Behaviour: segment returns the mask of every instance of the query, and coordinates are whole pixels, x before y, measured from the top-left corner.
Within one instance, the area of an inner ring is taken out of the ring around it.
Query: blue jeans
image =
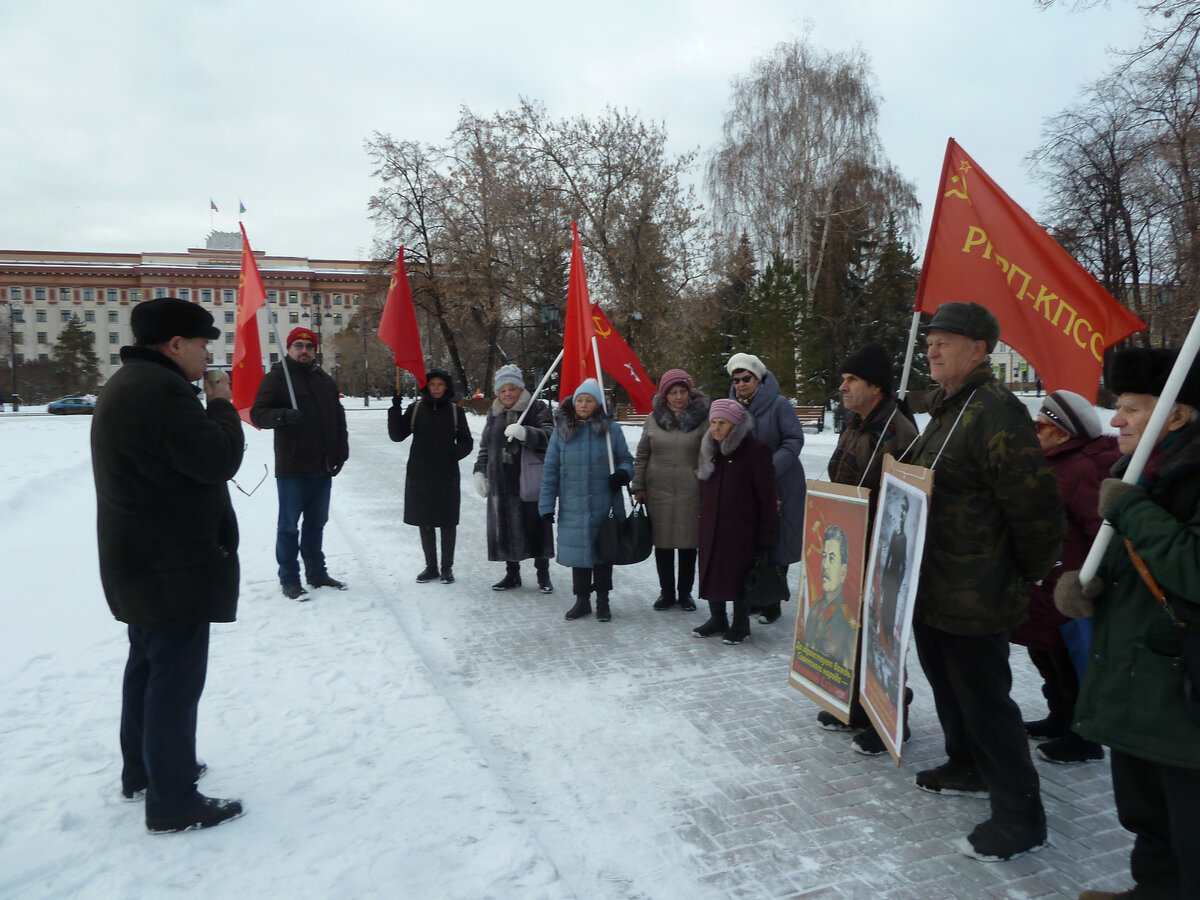
[[[303,559],[306,574],[309,579],[326,574],[325,558],[322,549],[324,527],[328,519],[332,478],[326,475],[288,476],[277,477],[279,512],[277,528],[276,556],[280,581],[283,586],[300,583],[300,571],[297,554]],[[303,532],[299,524],[303,514]]]

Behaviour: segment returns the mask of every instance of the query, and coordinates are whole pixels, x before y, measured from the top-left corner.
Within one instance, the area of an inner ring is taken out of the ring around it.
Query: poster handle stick
[[[1137,484],[1152,451],[1158,442],[1158,437],[1162,430],[1200,348],[1200,315],[1196,315],[1158,400],[1121,481],[1127,484]],[[1087,584],[1095,577],[1101,560],[1114,533],[1113,526],[1105,519],[1078,574],[1082,583]]]
[[[599,356],[597,339],[593,333],[591,340],[593,355],[596,365],[598,383],[600,387],[601,399],[601,406],[607,416],[609,412],[605,396],[602,370]],[[611,429],[605,433],[610,475],[615,472],[615,464],[612,446]]]
[[[906,396],[909,377],[911,370],[915,347],[920,321],[920,310],[914,310],[911,324],[903,370],[900,385],[897,394],[898,400],[903,400]]]
[[[546,384],[557,368],[562,360],[566,349],[560,351],[558,355],[548,369],[532,396],[529,404],[519,417],[516,424],[523,424],[524,419],[532,407],[534,402],[537,401]]]

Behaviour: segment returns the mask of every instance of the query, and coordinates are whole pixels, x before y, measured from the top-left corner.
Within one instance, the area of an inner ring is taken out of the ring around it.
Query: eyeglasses
[[[731,381],[735,384],[739,383],[744,384],[749,384],[756,377],[752,374],[747,374],[742,376],[733,376]]]
[[[305,341],[294,341],[291,346],[296,347],[302,350],[316,350],[316,344]]]

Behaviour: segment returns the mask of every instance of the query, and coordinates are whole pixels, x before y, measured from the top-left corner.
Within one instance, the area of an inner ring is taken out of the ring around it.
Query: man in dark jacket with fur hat
[[[931,420],[910,451],[908,462],[934,470],[927,530],[914,613],[914,636],[919,659],[929,681],[944,734],[948,763],[915,776],[918,788],[943,795],[963,794],[990,798],[991,816],[958,845],[965,854],[986,861],[1006,860],[1045,846],[1046,824],[1037,773],[1033,765],[1019,709],[1010,696],[1009,633],[1028,616],[1029,583],[1045,577],[1058,558],[1067,525],[1053,472],[1046,462],[1026,407],[994,377],[988,356],[999,338],[999,322],[978,303],[943,303],[925,328],[931,375],[940,387],[929,398]]]
[[[207,341],[220,337],[210,314],[197,304],[175,298],[157,298],[134,306],[130,321],[136,344],[121,348],[122,367],[109,380],[96,407],[90,435],[96,492],[100,572],[106,598],[115,617],[128,625],[130,648],[124,676],[120,739],[123,757],[122,792],[126,800],[146,799],[146,825],[153,834],[210,827],[239,816],[243,808],[238,801],[207,798],[197,792],[195,783],[202,771],[195,758],[197,710],[206,675],[210,622],[234,622],[239,589],[238,530],[226,483],[240,467],[244,446],[241,422],[233,406],[228,378],[222,372],[205,381],[206,407],[199,402],[193,382],[204,377],[208,359]]]
[[[1098,511],[1115,530],[1095,577],[1083,587],[1076,572],[1063,574],[1055,590],[1055,602],[1065,615],[1092,618],[1093,630],[1089,661],[1075,708],[1075,731],[1110,748],[1114,797],[1120,824],[1136,836],[1129,866],[1137,887],[1122,893],[1087,891],[1080,898],[1200,898],[1200,658],[1194,635],[1200,623],[1200,371],[1194,364],[1157,435],[1147,436],[1155,444],[1136,486],[1111,477],[1101,484]],[[1106,381],[1118,398],[1111,424],[1119,429],[1118,446],[1124,455],[1113,467],[1114,476],[1122,475],[1148,426],[1176,357],[1175,350],[1140,349],[1115,352],[1109,362]]]
[[[323,551],[323,529],[328,520],[332,480],[349,457],[346,418],[336,383],[317,363],[318,337],[307,328],[294,328],[287,337],[287,356],[263,378],[250,413],[251,422],[259,428],[274,430],[275,465],[279,503],[276,549],[278,572],[284,595],[294,600],[309,599],[300,582],[300,568],[297,556],[303,559],[308,585],[345,590],[345,583],[329,576]]]

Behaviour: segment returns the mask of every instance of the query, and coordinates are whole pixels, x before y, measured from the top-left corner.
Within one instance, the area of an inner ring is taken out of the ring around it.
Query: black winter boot
[[[574,605],[563,617],[567,620],[573,620],[592,614],[592,608],[590,600],[590,596],[578,596]]]
[[[598,622],[607,622],[611,621],[611,614],[608,594],[603,592],[597,592],[596,599],[596,617]]]
[[[696,611],[696,606],[695,601],[690,592],[679,591],[678,606],[683,611]]]
[[[492,585],[493,591],[505,591],[519,587],[522,585],[520,574],[520,566],[519,562],[510,561],[506,563],[506,575],[502,580]]]
[[[442,546],[441,584],[453,584],[455,580],[452,570],[455,552],[456,526],[445,526],[441,528]]]
[[[437,580],[440,574],[436,565],[432,566],[427,564],[425,569],[420,572],[416,577],[417,583],[425,583]]]
[[[750,634],[748,603],[744,600],[738,600],[733,602],[733,616],[732,623],[724,638],[724,644],[741,644]]]
[[[417,583],[425,583],[439,579],[440,574],[437,564],[436,533],[434,527],[420,526],[419,530],[420,538],[425,559],[425,568],[416,577]]]
[[[724,602],[709,601],[710,617],[705,623],[693,629],[693,635],[698,638],[706,638],[718,634],[723,634],[728,630],[729,625]]]
[[[663,611],[668,610],[675,605],[677,601],[673,593],[666,591],[662,591],[659,595],[652,607],[655,611]]]
[[[539,591],[543,593],[553,593],[553,587],[550,579],[548,559],[535,559],[535,568],[537,576],[537,582]]]

